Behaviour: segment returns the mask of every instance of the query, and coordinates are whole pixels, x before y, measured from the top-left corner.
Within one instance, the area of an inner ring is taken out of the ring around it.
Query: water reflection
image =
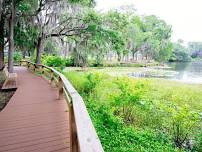
[[[172,63],[168,63],[168,64],[171,68],[172,69],[164,68],[166,69],[159,68],[145,68],[147,69],[140,72],[136,72],[129,74],[129,76],[136,77],[143,77],[152,78],[150,77],[156,78],[160,78],[176,80],[191,83],[195,83],[202,84],[202,61],[198,61],[196,62]]]
[[[195,83],[202,83],[202,61],[198,61],[196,62],[180,63],[169,63],[169,66],[171,66],[173,70],[177,71],[179,73],[174,77],[172,79],[182,80],[180,81]]]

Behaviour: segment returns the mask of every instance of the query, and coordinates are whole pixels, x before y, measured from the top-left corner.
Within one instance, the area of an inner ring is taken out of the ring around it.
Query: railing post
[[[34,66],[33,71],[36,72],[36,64],[35,65],[34,63],[33,68]]]
[[[27,64],[28,70],[30,66],[29,62],[28,61]]]
[[[58,90],[59,88],[58,95],[58,99],[63,99],[64,95],[63,92],[64,94],[63,86],[63,82],[61,78],[59,76],[58,85]]]
[[[71,152],[79,152],[79,148],[78,143],[77,134],[75,120],[73,109],[73,105],[70,103],[68,104],[69,110],[69,117],[70,133],[70,145],[71,143],[70,148]]]
[[[50,81],[51,85],[53,85],[54,77],[54,73],[51,69],[50,77]]]
[[[69,115],[68,113],[69,120],[69,124],[70,140],[70,152],[79,152],[79,148],[78,143],[77,133],[75,119],[74,115],[73,106],[71,100],[66,92],[65,93],[65,98],[67,102],[68,108]]]
[[[44,73],[44,68],[45,67],[41,66],[41,70],[42,76]]]

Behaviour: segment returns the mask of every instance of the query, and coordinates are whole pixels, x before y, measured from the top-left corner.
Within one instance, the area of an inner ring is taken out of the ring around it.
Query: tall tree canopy
[[[95,2],[94,0],[3,0],[0,4],[3,6],[1,10],[1,21],[0,47],[0,68],[2,68],[4,61],[3,52],[8,41],[9,51],[9,71],[12,72],[13,62],[13,51],[18,50],[22,51],[23,55],[35,56],[35,62],[40,65],[41,61],[41,55],[44,53],[49,53],[54,52],[54,54],[65,56],[68,54],[73,58],[75,65],[86,66],[89,60],[95,60],[97,64],[102,64],[103,60],[110,58],[116,58],[118,62],[127,61],[133,61],[140,60],[140,55],[142,60],[156,60],[160,62],[168,61],[172,53],[172,44],[170,40],[171,34],[172,33],[171,26],[164,21],[153,15],[151,16],[140,16],[135,13],[135,9],[129,6],[103,13],[94,10]],[[51,51],[52,48],[56,51]],[[57,52],[56,50],[63,50]]]

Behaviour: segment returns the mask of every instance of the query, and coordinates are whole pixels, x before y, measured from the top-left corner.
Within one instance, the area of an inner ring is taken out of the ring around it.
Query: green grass
[[[159,79],[148,79],[149,83],[151,83],[151,90],[145,95],[151,100],[155,100],[163,101],[164,99],[173,103],[181,105],[186,104],[193,110],[198,110],[198,111],[202,110],[202,93],[201,95],[202,89],[202,85],[200,84],[191,84],[169,80]]]
[[[67,70],[69,71],[64,73],[83,97],[98,134],[106,152],[133,152],[159,152],[186,151],[186,146],[178,148],[174,140],[177,134],[180,140],[187,136],[187,140],[193,139],[194,143],[194,147],[192,151],[201,151],[201,124],[199,118],[199,114],[202,110],[202,85],[191,85],[169,80],[157,79],[142,79],[122,77],[114,77],[107,74],[114,71],[118,72],[131,70],[131,68],[106,68],[104,69],[92,68],[85,72],[75,69]],[[180,131],[178,135],[176,132],[176,127],[180,126]],[[133,68],[134,71],[139,69]]]

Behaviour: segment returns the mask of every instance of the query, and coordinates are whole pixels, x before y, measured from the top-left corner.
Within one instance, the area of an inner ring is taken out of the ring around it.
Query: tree
[[[6,1],[2,0],[0,2],[1,6],[0,4],[0,69],[1,71],[4,67],[4,45],[5,41],[4,43],[5,31],[5,21],[6,17],[5,12],[5,2]]]
[[[83,30],[87,29],[87,27],[84,23],[78,12],[83,10],[79,9],[79,10],[75,7],[71,7],[70,3],[68,3],[65,1],[52,1],[46,2],[46,0],[43,4],[43,1],[40,7],[41,7],[41,11],[35,16],[36,18],[36,24],[38,28],[37,48],[36,63],[40,65],[40,60],[44,41],[48,38],[55,37],[61,37],[79,35],[81,34]],[[88,1],[84,1],[80,0],[82,1],[69,1],[74,3],[76,3],[75,2],[87,5],[88,4],[89,5],[94,1],[90,0]],[[63,13],[65,12],[66,14]]]
[[[30,55],[32,54],[32,55],[34,54],[34,50],[37,38],[37,29],[34,27],[30,25],[25,25],[25,22],[27,21],[18,21],[18,22],[15,27],[15,33],[14,38],[16,50],[17,48],[20,52],[21,50],[23,55],[24,56],[24,58],[26,53]]]
[[[40,63],[41,49],[42,48],[44,39],[51,37],[57,37],[70,35],[77,34],[78,31],[85,28],[83,24],[79,24],[80,27],[73,25],[66,27],[71,21],[77,19],[69,17],[69,19],[65,18],[62,20],[63,15],[60,14],[62,13],[57,11],[62,8],[66,8],[62,4],[68,5],[67,1],[55,0],[10,0],[6,1],[0,1],[0,2],[4,7],[0,6],[1,18],[0,22],[1,22],[0,28],[1,29],[1,35],[0,40],[1,38],[0,49],[0,67],[2,70],[4,63],[4,59],[3,55],[5,34],[4,33],[4,24],[6,20],[6,16],[9,16],[8,21],[8,34],[9,50],[8,54],[9,54],[8,60],[9,72],[13,72],[13,52],[15,46],[23,50],[30,49],[37,44],[37,62]],[[76,1],[72,0],[69,2],[75,3],[79,3],[84,4],[89,6],[94,4],[94,0],[82,0]],[[35,36],[37,32],[38,34],[37,43]],[[25,37],[27,37],[29,41],[25,41]],[[14,39],[17,41],[14,47]],[[57,25],[58,21],[63,24]],[[36,24],[36,22],[40,22],[42,24]],[[50,30],[47,29],[51,27],[53,28]],[[15,27],[15,23],[18,25]],[[53,24],[54,26],[49,26]],[[77,20],[80,21],[80,19]]]
[[[41,56],[45,47],[45,53],[50,53],[56,45],[49,45],[57,42],[58,45],[65,44],[65,46],[71,45],[71,49],[78,65],[82,63],[82,66],[86,66],[89,58],[96,61],[96,65],[102,64],[105,56],[112,52],[117,58],[118,62],[125,58],[128,62],[128,60],[132,54],[133,61],[135,58],[135,54],[140,53],[143,59],[149,60],[152,59],[162,62],[166,61],[169,57],[172,51],[172,45],[170,41],[171,31],[171,26],[166,24],[164,21],[155,16],[145,16],[141,17],[134,14],[134,8],[127,7],[119,10],[113,10],[106,13],[99,13],[90,8],[96,4],[93,0],[72,0],[68,1],[64,0],[16,0],[14,21],[9,23],[14,26],[14,33],[15,49],[23,51],[24,57],[27,51],[30,54],[36,54],[36,63],[41,64]],[[0,25],[0,28],[2,28],[7,32],[3,32],[2,41],[6,38],[5,33],[10,33],[8,38],[9,42],[9,67],[12,66],[12,50],[14,50],[14,44],[12,40],[12,27],[11,25],[8,32],[6,27]],[[7,9],[12,7],[11,0],[8,0],[4,11],[5,16],[11,16],[11,9]],[[3,56],[0,61],[0,66],[3,61]],[[60,55],[59,51],[53,53]],[[4,53],[0,53],[0,58],[2,55]],[[5,45],[3,42],[1,46]],[[66,49],[69,47],[63,47]],[[59,50],[58,48],[54,50]]]
[[[0,69],[2,69],[4,65],[4,45],[8,42],[9,49],[8,54],[8,68],[9,72],[13,72],[13,60],[14,42],[14,34],[15,36],[14,30],[15,32],[14,28],[16,21],[24,15],[23,13],[24,7],[25,6],[31,2],[27,0],[3,0],[1,4],[2,4],[1,15],[0,34]],[[7,37],[7,41],[5,43],[4,41]],[[6,24],[4,23],[8,23],[8,25]],[[35,0],[30,0],[33,1]]]
[[[9,36],[8,38],[9,42],[8,57],[8,71],[11,73],[13,73],[13,61],[14,45],[14,24],[15,24],[14,22],[16,10],[16,0],[12,0],[11,9],[11,14],[10,14],[8,22],[9,22]]]
[[[3,0],[0,0],[0,20],[1,22],[1,17],[3,6],[2,8]]]
[[[130,22],[130,24],[128,28],[128,48],[132,53],[132,57],[134,61],[135,55],[138,51],[141,51],[141,48],[143,44],[145,38],[144,35],[142,27],[143,29],[143,23],[140,17],[138,16],[133,16]]]
[[[95,65],[101,65],[105,55],[110,49],[118,51],[122,51],[121,47],[123,46],[123,42],[118,31],[112,30],[106,27],[106,25],[104,21],[104,17],[98,13],[92,10],[88,11],[83,18],[84,22],[87,26],[86,30],[82,32],[80,36],[76,36],[69,38],[74,40],[76,45],[76,46],[73,52],[74,63],[77,65],[84,67],[87,66],[88,60],[89,57],[96,60]]]
[[[173,43],[173,50],[172,55],[169,60],[171,61],[175,61],[182,62],[190,61],[191,59],[188,49],[183,45],[182,41],[178,41],[177,43]]]
[[[198,57],[202,57],[202,42],[189,42],[188,45],[188,49],[192,57],[194,58]]]
[[[170,40],[171,36],[171,26],[166,24],[166,22],[153,15],[149,16],[145,16],[143,19],[144,23],[144,26],[143,31],[146,33],[147,37],[145,42],[146,48],[145,52],[146,56],[149,55],[151,56],[158,61],[163,62],[168,60],[171,54],[172,50],[172,44]]]
[[[0,21],[0,70],[2,70],[4,66],[4,26],[5,22],[4,21],[6,20],[2,19]],[[3,16],[2,17],[3,19]]]
[[[113,47],[112,48],[116,53],[118,57],[118,61],[121,61],[121,59],[123,55],[124,51],[128,50],[127,49],[127,29],[129,25],[129,19],[128,14],[121,13],[116,10],[114,11],[115,10],[111,11],[106,14],[105,13],[104,20],[105,26],[113,31],[112,37],[113,36],[114,38],[112,43]]]

